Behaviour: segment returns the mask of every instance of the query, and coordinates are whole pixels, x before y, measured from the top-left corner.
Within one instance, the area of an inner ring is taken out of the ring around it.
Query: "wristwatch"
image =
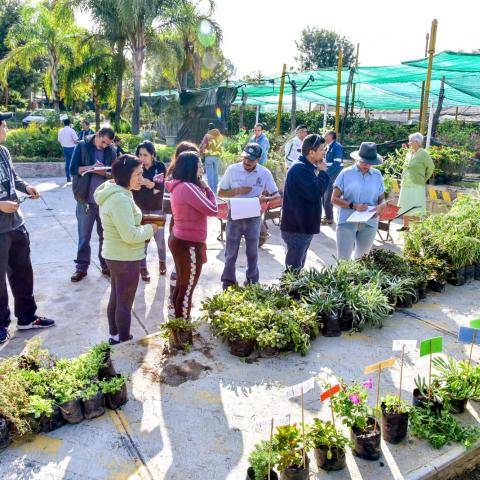
[[[349,208],[352,209],[353,209],[354,204],[353,200],[351,203],[350,201]]]

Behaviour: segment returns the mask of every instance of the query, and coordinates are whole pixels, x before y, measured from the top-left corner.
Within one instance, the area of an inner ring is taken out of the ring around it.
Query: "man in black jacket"
[[[98,206],[95,202],[93,196],[95,191],[108,177],[107,171],[100,168],[111,166],[116,157],[116,151],[112,144],[115,134],[112,128],[103,127],[94,136],[78,143],[74,151],[71,163],[70,173],[73,178],[72,187],[75,199],[77,200],[76,215],[78,223],[78,251],[76,261],[76,270],[71,278],[71,282],[78,282],[86,276],[91,257],[90,241],[93,228],[96,223],[99,240],[99,259],[103,275],[109,276],[110,272],[101,253],[103,242],[103,230],[99,214]],[[95,167],[100,169],[94,171]]]
[[[15,314],[17,318],[17,329],[22,330],[52,327],[55,322],[44,317],[40,317],[36,314],[37,306],[33,294],[33,271],[30,256],[30,241],[19,207],[21,201],[17,194],[17,190],[33,199],[38,199],[40,195],[36,188],[28,184],[17,176],[7,148],[0,145],[0,344],[5,342],[8,337],[8,329],[11,319],[8,298],[7,284],[6,280],[7,275],[14,299]],[[6,120],[12,117],[12,113],[0,113],[0,143],[5,141],[7,131]]]
[[[322,209],[322,198],[329,184],[329,177],[326,172],[327,166],[324,160],[324,149],[325,139],[317,134],[312,134],[305,137],[302,147],[302,154],[296,163],[292,165],[287,174],[285,185],[282,211],[281,234],[287,248],[285,264],[287,269],[301,270],[305,263],[307,252],[314,234],[319,234]]]

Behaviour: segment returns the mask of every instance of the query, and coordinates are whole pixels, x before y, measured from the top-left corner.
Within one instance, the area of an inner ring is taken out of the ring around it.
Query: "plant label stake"
[[[304,392],[303,387],[302,385],[301,392],[301,406],[302,426],[303,448],[302,451],[303,466],[305,469],[305,438],[304,419]]]
[[[377,427],[377,419],[378,409],[380,394],[380,390],[381,374],[382,370],[388,368],[392,367],[395,363],[395,358],[391,358],[368,366],[364,368],[364,374],[369,374],[378,371],[377,390],[376,403],[375,415],[374,432],[376,431]]]
[[[268,469],[268,480],[271,480],[271,460],[272,454],[273,434],[273,430],[274,418],[271,419],[270,432],[270,441],[269,450]]]
[[[405,352],[412,351],[416,349],[417,341],[415,340],[394,340],[392,346],[392,351],[397,351],[401,350],[402,351],[400,371],[399,393],[398,398],[398,413],[400,408],[402,388],[404,360]]]
[[[479,329],[478,327],[465,327],[461,326],[459,330],[458,341],[464,343],[471,343],[469,358],[468,363],[468,367],[470,368],[473,349],[474,344],[480,344],[480,335],[478,335]],[[478,321],[475,320],[470,323],[473,323]]]
[[[332,419],[332,423],[335,430],[336,429],[332,398],[335,394],[339,392],[341,388],[340,384],[336,384],[320,394],[320,401],[323,402],[327,399],[330,398],[330,407]]]
[[[428,397],[429,403],[431,398],[431,379],[432,361],[432,357],[433,353],[438,353],[442,352],[443,346],[443,337],[436,337],[429,339],[425,340],[420,343],[420,357],[427,355],[429,355],[429,388]]]

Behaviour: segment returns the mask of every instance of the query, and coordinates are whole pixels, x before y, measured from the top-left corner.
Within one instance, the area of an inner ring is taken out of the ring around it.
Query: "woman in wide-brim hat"
[[[372,142],[363,142],[358,150],[349,155],[357,162],[352,166],[341,171],[335,182],[331,202],[339,208],[339,213],[336,232],[337,248],[337,259],[350,259],[354,252],[354,258],[359,258],[370,251],[373,244],[378,227],[378,216],[385,207],[385,199],[383,178],[380,170],[371,167],[381,164],[383,159],[377,152],[376,144]],[[347,222],[348,218],[356,211],[361,212],[371,209],[375,208],[375,215],[366,222]]]

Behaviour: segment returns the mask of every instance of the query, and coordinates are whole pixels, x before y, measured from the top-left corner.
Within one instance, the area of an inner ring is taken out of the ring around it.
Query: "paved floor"
[[[125,479],[130,478],[180,480],[235,480],[244,478],[248,455],[254,444],[262,438],[254,426],[259,418],[290,413],[293,421],[300,421],[299,400],[286,398],[284,388],[315,376],[317,386],[305,396],[306,421],[315,416],[328,417],[327,409],[318,401],[320,379],[334,375],[343,376],[346,380],[361,379],[364,366],[390,357],[392,339],[419,339],[444,335],[446,352],[460,358],[465,356],[466,348],[456,342],[457,327],[480,315],[480,301],[477,282],[461,287],[448,287],[445,295],[433,294],[408,312],[397,312],[381,330],[372,329],[339,338],[318,338],[306,357],[291,354],[247,364],[230,355],[226,346],[211,336],[206,326],[201,326],[191,353],[174,357],[165,356],[163,342],[156,333],[166,314],[165,292],[168,284],[164,277],[158,277],[156,252],[152,245],[148,256],[152,279],[151,284],[140,283],[135,302],[132,329],[134,340],[117,348],[114,357],[117,368],[129,375],[130,400],[123,410],[76,426],[70,426],[13,446],[0,454],[0,479]],[[5,356],[21,352],[25,338],[41,335],[45,345],[58,355],[74,356],[107,337],[106,307],[110,284],[101,276],[96,257],[86,278],[76,285],[70,282],[76,250],[76,232],[75,207],[70,188],[57,179],[35,180],[42,192],[42,200],[24,202],[23,207],[31,239],[39,312],[58,320],[55,328],[41,332],[17,332],[11,327],[12,340],[0,348],[0,355]],[[348,469],[328,477],[364,479],[418,478],[463,453],[458,446],[436,451],[415,438],[396,446],[383,444],[383,456],[379,462],[368,462],[348,457]],[[219,290],[224,248],[216,239],[220,223],[214,219],[209,223],[208,258],[194,298],[197,307],[202,298]],[[278,229],[270,224],[271,237],[260,253],[261,281],[270,282],[277,279],[283,268],[284,252]],[[308,265],[318,267],[334,261],[334,229],[322,227],[323,233],[316,237],[307,259]],[[414,377],[428,369],[427,359],[418,359],[418,352],[408,359],[403,386],[404,398],[410,398]],[[397,365],[382,376],[381,393],[396,392],[399,385],[399,369]],[[471,403],[463,421],[479,421],[480,405]],[[246,261],[242,249],[238,263],[239,281],[243,280]],[[310,478],[327,478],[314,467]],[[480,351],[475,346],[474,359],[478,359]]]

